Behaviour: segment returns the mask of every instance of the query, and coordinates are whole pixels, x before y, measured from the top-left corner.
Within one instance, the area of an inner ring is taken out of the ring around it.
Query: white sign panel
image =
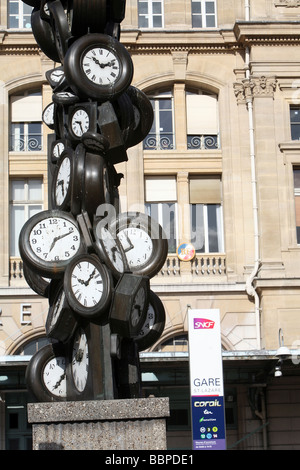
[[[220,315],[219,310],[213,309],[204,310],[200,309],[195,310],[191,309],[189,312],[189,349],[190,371],[191,402],[192,418],[193,440],[193,449],[197,450],[226,450],[225,427],[225,413],[221,339],[220,322]]]

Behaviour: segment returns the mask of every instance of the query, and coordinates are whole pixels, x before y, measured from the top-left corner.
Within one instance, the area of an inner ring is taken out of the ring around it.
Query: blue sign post
[[[222,357],[220,327],[220,316],[218,310],[189,310],[189,349],[190,371],[191,404],[193,442],[193,450],[226,450],[225,406],[224,395]]]

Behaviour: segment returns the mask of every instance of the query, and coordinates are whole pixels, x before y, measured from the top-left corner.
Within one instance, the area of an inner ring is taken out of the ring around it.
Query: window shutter
[[[11,97],[11,122],[38,122],[42,121],[42,98],[41,94],[30,94],[26,96],[22,95],[16,95]]]
[[[207,176],[199,177],[191,177],[190,182],[190,204],[221,204],[221,180],[219,175]]]
[[[186,94],[187,120],[187,135],[214,135],[218,134],[219,130],[218,121],[218,112],[217,99],[215,96],[191,94]]]
[[[177,201],[176,178],[175,176],[157,176],[153,177],[145,177],[145,194],[146,202],[161,202],[166,201],[170,202],[173,201]]]

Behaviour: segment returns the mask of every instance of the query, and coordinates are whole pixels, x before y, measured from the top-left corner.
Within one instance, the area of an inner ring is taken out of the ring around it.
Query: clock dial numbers
[[[103,282],[102,277],[99,271],[95,266],[95,265],[87,261],[82,261],[77,264],[74,269],[72,274],[71,287],[78,302],[84,307],[90,308],[96,305],[100,301],[103,294]]]
[[[89,367],[89,358],[88,343],[87,338],[83,330],[79,329],[75,336],[72,349],[72,357],[71,368],[74,384],[78,392],[82,393],[86,386],[88,377]]]
[[[157,274],[162,267],[166,259],[168,251],[168,242],[165,234],[162,228],[154,219],[143,213],[137,212],[129,212],[125,213],[120,213],[115,220],[111,220],[111,231],[116,234],[123,247],[126,256],[130,271],[136,274],[148,276],[150,278]]]
[[[151,239],[149,235],[143,230],[139,228],[135,227],[129,227],[119,232],[118,237],[121,243],[126,254],[127,259],[129,267],[133,269],[141,267],[148,262],[151,257],[153,250],[153,244]]]
[[[51,278],[60,277],[65,270],[68,264],[72,258],[83,250],[83,246],[80,233],[76,222],[72,215],[66,212],[55,210],[48,210],[36,214],[25,223],[20,233],[19,240],[20,253],[23,260],[34,270],[43,276]]]
[[[82,62],[82,67],[85,74],[90,81],[95,84],[102,85],[110,85],[114,84],[117,80],[120,74],[121,70],[120,64],[117,58],[113,52],[109,50],[102,47],[91,48],[83,57]]]
[[[72,252],[78,252],[80,241],[80,236],[77,227],[73,224],[65,219],[57,217],[51,217],[45,219],[34,226],[30,234],[29,241],[35,255],[39,258],[45,261],[63,261],[68,260],[71,256]]]
[[[101,324],[107,322],[108,309],[110,304],[112,283],[110,274],[107,268],[99,259],[96,255],[80,255],[70,262],[66,270],[64,278],[64,287],[70,307],[79,315],[84,319]]]

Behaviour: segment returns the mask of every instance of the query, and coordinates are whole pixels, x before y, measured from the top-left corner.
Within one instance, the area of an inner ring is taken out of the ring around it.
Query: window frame
[[[164,28],[164,0],[138,0],[138,27],[141,29],[160,29]],[[154,12],[153,3],[160,3],[161,5],[161,14],[155,14]],[[148,13],[146,14],[141,14],[140,11],[141,3],[147,3],[148,9]],[[161,17],[161,26],[154,26],[154,21],[153,21],[155,17]],[[141,22],[140,20],[141,18],[145,18],[148,24],[147,26],[141,26]]]
[[[8,0],[7,5],[7,26],[9,30],[15,30],[30,31],[32,30],[31,25],[31,20],[30,23],[30,27],[24,27],[24,20],[26,16],[29,16],[30,21],[31,19],[31,14],[23,12],[30,7],[32,12],[33,8],[26,4],[21,0]],[[10,7],[12,3],[17,4],[18,6],[18,13],[16,14],[11,14],[10,11]],[[13,27],[9,24],[11,24],[11,18],[17,18],[18,20],[18,27]]]
[[[217,1],[215,0],[191,0],[191,18],[192,28],[197,29],[213,29],[217,28],[218,23],[217,20]],[[206,9],[207,3],[213,3],[214,5],[214,14],[207,13]],[[201,26],[194,26],[193,21],[193,20],[197,15],[197,17],[201,16]],[[197,2],[200,6],[201,13],[193,13],[193,3],[196,4]],[[213,15],[214,19],[214,26],[207,26],[207,21],[208,17],[212,17]]]

